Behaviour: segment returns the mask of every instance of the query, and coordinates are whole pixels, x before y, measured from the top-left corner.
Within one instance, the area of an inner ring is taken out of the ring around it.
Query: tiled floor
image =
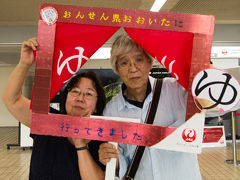
[[[26,180],[28,179],[29,171],[29,165],[31,154],[31,150],[26,148],[25,152],[22,148],[18,147],[9,147],[12,149],[8,150],[7,149],[7,144],[14,144],[18,142],[17,138],[18,134],[18,129],[16,128],[0,128],[0,180]]]
[[[31,153],[31,150],[28,148],[25,150],[19,147],[13,147],[9,150],[7,150],[7,144],[11,143],[12,144],[17,143],[18,128],[0,128],[0,180],[27,180],[29,172],[29,165]],[[198,155],[199,160],[200,168],[202,176],[204,180],[235,180],[240,179],[240,166],[235,167],[235,166],[225,163],[225,160],[233,158],[232,151],[231,140],[227,145],[227,147],[221,148],[204,148],[202,154]],[[237,144],[237,154],[239,160],[240,158],[240,141]]]
[[[198,157],[202,178],[206,180],[235,180],[240,179],[240,166],[236,166],[232,165],[226,163],[225,160],[231,159],[232,161],[233,157],[233,153],[231,140],[227,142],[227,147],[221,148],[204,148],[203,151]],[[240,155],[240,142],[237,142],[237,158],[239,161]]]

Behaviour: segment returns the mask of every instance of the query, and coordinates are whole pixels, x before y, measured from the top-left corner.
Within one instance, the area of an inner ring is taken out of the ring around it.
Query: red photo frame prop
[[[186,119],[190,118],[194,113],[198,112],[191,95],[191,83],[197,72],[209,66],[214,26],[214,16],[144,11],[137,10],[102,8],[47,4],[42,4],[40,8],[40,18],[38,28],[38,37],[39,47],[36,58],[36,65],[32,101],[32,110],[31,133],[36,134],[70,137],[75,137],[131,144],[150,146],[159,141],[176,129],[158,126],[98,119],[83,118],[49,113],[49,105],[50,101],[63,86],[66,82],[88,59],[98,49],[120,28],[123,27],[130,37],[166,67],[169,71],[188,92],[187,110]],[[78,59],[78,63],[71,61],[73,58]],[[78,51],[79,55],[74,55]],[[111,131],[115,133],[114,135],[110,133]]]

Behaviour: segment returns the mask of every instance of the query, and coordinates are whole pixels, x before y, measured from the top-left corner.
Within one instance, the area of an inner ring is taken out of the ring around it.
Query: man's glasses
[[[129,69],[132,64],[134,64],[135,67],[140,67],[144,64],[145,60],[145,57],[139,56],[140,57],[136,57],[132,60],[131,60],[127,58],[119,59],[117,62],[117,64],[118,68],[123,69]]]
[[[90,100],[95,99],[93,98],[97,97],[96,92],[92,90],[87,90],[83,92],[82,92],[79,90],[75,88],[71,90],[70,89],[69,93],[71,96],[76,97],[81,95],[82,94],[85,99]]]

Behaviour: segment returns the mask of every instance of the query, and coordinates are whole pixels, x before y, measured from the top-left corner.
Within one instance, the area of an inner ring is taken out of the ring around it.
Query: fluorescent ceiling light
[[[151,9],[150,10],[150,11],[157,12],[160,10],[167,0],[155,0],[155,1]]]
[[[109,47],[103,47],[101,48],[100,48],[92,55],[90,59],[109,59],[110,57],[110,52],[111,48]]]

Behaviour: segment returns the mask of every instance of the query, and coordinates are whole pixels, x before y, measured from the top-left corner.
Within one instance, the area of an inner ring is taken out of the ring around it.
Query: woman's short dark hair
[[[93,115],[102,115],[102,113],[106,103],[106,99],[104,89],[102,83],[100,79],[95,72],[91,71],[87,71],[80,73],[71,78],[67,85],[66,86],[63,91],[62,97],[61,108],[61,112],[65,114],[67,114],[65,106],[68,93],[70,91],[75,87],[77,86],[77,84],[81,78],[87,78],[91,80],[94,86],[98,96],[97,98],[96,111]]]

